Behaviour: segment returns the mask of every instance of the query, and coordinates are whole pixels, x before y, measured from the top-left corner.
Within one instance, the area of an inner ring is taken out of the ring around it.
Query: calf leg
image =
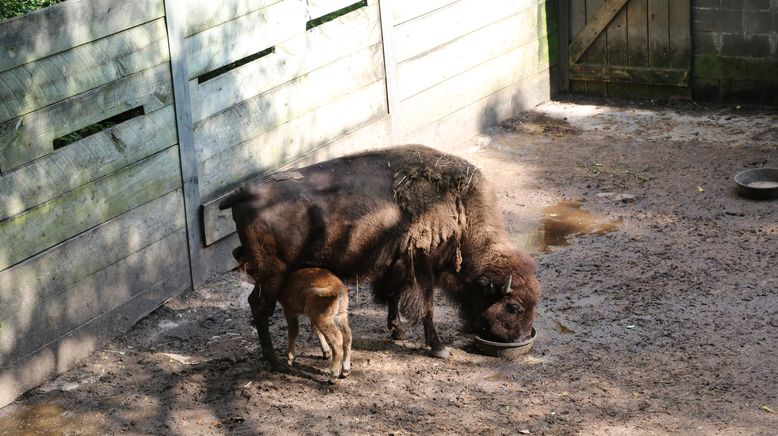
[[[249,303],[258,335],[263,356],[269,363],[271,367],[274,371],[280,371],[284,372],[288,371],[288,367],[283,364],[275,353],[269,330],[269,319],[272,315],[276,304],[279,283],[274,284],[270,281],[266,282],[264,289],[259,280],[248,298]]]
[[[426,313],[422,320],[425,336],[425,342],[431,349],[431,355],[438,358],[444,359],[448,359],[450,354],[448,349],[440,341],[434,326],[433,320],[434,308],[434,291],[430,289],[425,292],[425,297]]]
[[[343,311],[338,314],[339,327],[343,338],[343,363],[341,376],[346,377],[350,374],[351,366],[350,356],[351,357],[352,334],[348,322],[348,312]]]
[[[313,329],[318,338],[322,352],[323,358],[326,359],[330,359],[332,355],[330,347],[327,343],[326,339],[319,329],[314,325]]]
[[[331,348],[333,354],[330,377],[328,381],[331,383],[335,383],[342,372],[343,358],[343,338],[339,328],[335,325],[333,317],[327,318],[320,318],[315,321],[317,327],[325,337]]]
[[[293,365],[295,358],[295,344],[299,331],[299,327],[298,318],[294,316],[287,315],[286,318],[288,326],[288,340],[287,363],[290,367]]]

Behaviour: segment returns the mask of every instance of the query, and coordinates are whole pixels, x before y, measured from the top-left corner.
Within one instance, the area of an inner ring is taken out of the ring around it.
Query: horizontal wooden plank
[[[571,79],[616,83],[623,83],[676,86],[681,87],[688,86],[689,82],[689,70],[683,69],[655,68],[600,65],[578,64],[570,65],[570,75]]]
[[[147,113],[158,109],[172,103],[172,89],[170,79],[170,66],[165,63],[115,81],[17,118],[0,123],[0,172],[7,174],[10,170],[53,151],[53,140],[130,109],[143,105]]]
[[[305,31],[306,17],[305,4],[298,0],[282,0],[277,3],[200,32],[185,39],[188,78],[191,79],[273,46]]]
[[[167,276],[188,268],[188,260],[185,229],[181,229],[120,261],[92,275],[33,307],[30,313],[20,314],[3,321],[3,327],[0,331],[0,367],[6,366],[95,318],[121,305],[130,299],[137,293],[152,287]]]
[[[391,120],[387,115],[356,130],[340,137],[331,142],[313,150],[299,159],[281,167],[280,171],[303,166],[352,153],[385,147],[392,145],[391,138]],[[233,268],[238,265],[232,260],[231,249],[238,245],[234,236],[235,228],[230,210],[218,210],[218,204],[222,197],[204,203],[203,208],[205,230],[209,244],[215,244],[205,249],[211,253],[215,251],[226,253],[231,261],[218,260],[220,267],[213,267],[213,273],[220,273]],[[215,246],[226,244],[222,241],[233,241],[225,243],[230,246],[229,251]],[[209,254],[212,261],[206,262],[210,265],[216,262],[215,255]]]
[[[234,186],[247,177],[271,171],[352,130],[387,114],[385,83],[381,79],[363,88],[342,97],[307,114],[268,132],[229,149],[202,162],[199,169],[201,196],[205,202]]]
[[[510,16],[523,9],[534,8],[539,0],[491,0],[487,8],[481,0],[462,0],[415,19],[395,26],[393,43],[397,62],[401,62],[444,44],[468,33]]]
[[[185,36],[189,36],[263,8],[278,2],[279,0],[236,0],[224,1],[202,0],[186,0],[182,9],[185,13],[184,26],[183,30]]]
[[[401,124],[404,135],[413,132],[433,122],[505,87],[537,72],[548,68],[547,40],[543,38],[518,48],[469,70],[401,102]]]
[[[412,58],[398,65],[398,80],[399,98],[403,100],[471,68],[545,35],[545,23],[538,23],[538,17],[545,15],[545,3],[533,8],[525,9],[516,14],[463,36],[423,55]]]
[[[449,152],[462,153],[461,145],[489,127],[494,126],[504,119],[514,115],[519,112],[535,106],[549,99],[551,92],[550,86],[553,80],[549,70],[543,70],[506,87],[434,122],[412,133],[405,138],[405,142],[425,144]]]
[[[32,307],[82,279],[140,250],[185,226],[182,191],[178,189],[142,205],[75,237],[65,241],[23,262],[0,272],[0,322],[14,315],[27,319]]]
[[[0,371],[0,407],[7,405],[24,392],[37,386],[46,380],[73,367],[80,361],[95,352],[113,337],[125,332],[132,326],[155,309],[166,299],[174,296],[187,289],[188,270],[179,271],[174,271],[152,287],[139,293],[120,306],[103,314],[52,342],[36,350],[22,359]]]
[[[391,10],[391,14],[394,25],[398,25],[411,20],[417,18],[460,0],[427,0],[423,1],[384,2]]]
[[[236,247],[240,246],[240,242],[237,233],[233,233],[209,246],[205,247],[202,251],[205,265],[207,269],[206,273],[206,277],[212,277],[232,270],[238,267],[238,264],[232,256],[232,252]]]
[[[143,160],[122,169],[111,175],[86,184],[60,197],[1,222],[0,223],[0,270],[26,259],[64,240],[102,223],[131,209],[161,196],[181,186],[181,180],[177,146],[174,146]]]
[[[4,71],[63,51],[156,19],[164,15],[162,0],[69,0],[68,1],[5,21],[0,26],[0,71]]]
[[[99,86],[168,61],[169,58],[164,18],[160,18],[152,22],[110,36],[4,72],[0,73],[0,122],[22,115]]]
[[[243,102],[195,124],[195,144],[201,162],[228,148],[271,130],[277,126],[298,117],[339,97],[383,78],[383,60],[380,45],[376,44],[309,73],[294,80]]]
[[[131,119],[108,129],[82,139],[6,174],[0,175],[0,221],[43,203],[168,147],[176,144],[175,117],[172,105],[152,113]]]
[[[381,33],[378,24],[378,6],[368,6],[326,23],[290,40],[279,43],[275,48],[275,52],[227,72],[203,83],[194,80],[190,81],[190,90],[193,120],[197,122],[239,103],[358,51],[381,42]]]
[[[307,12],[308,19],[312,20],[347,7],[358,2],[360,0],[306,0]]]

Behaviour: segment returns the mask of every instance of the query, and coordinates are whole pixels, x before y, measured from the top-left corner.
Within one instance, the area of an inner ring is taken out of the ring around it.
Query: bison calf
[[[303,314],[309,317],[320,342],[322,352],[325,358],[333,357],[329,382],[333,383],[340,377],[347,377],[350,371],[350,357],[352,338],[348,322],[348,290],[338,277],[326,270],[315,268],[304,268],[293,272],[285,281],[281,288],[279,297],[288,325],[288,346],[287,363],[291,366],[295,359],[295,343],[299,330],[298,317]]]

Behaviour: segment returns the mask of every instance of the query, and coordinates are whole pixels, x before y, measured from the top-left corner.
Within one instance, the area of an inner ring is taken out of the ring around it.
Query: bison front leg
[[[279,284],[273,286],[273,282],[266,282],[266,286],[263,287],[258,281],[248,298],[248,300],[258,335],[263,356],[267,360],[274,371],[284,372],[288,371],[288,366],[284,365],[275,353],[269,329],[269,320],[274,312]]]
[[[434,357],[444,359],[449,359],[450,353],[448,349],[440,340],[435,329],[433,321],[434,309],[434,291],[431,289],[425,293],[425,305],[426,313],[422,320],[425,336],[425,342],[431,349],[430,354]]]
[[[406,335],[402,327],[399,311],[399,292],[395,292],[391,297],[388,306],[387,327],[390,331],[392,340],[402,340],[406,339]]]

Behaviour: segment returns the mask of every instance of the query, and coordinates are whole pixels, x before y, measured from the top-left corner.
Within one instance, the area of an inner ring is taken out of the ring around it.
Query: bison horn
[[[505,295],[512,293],[511,285],[512,281],[512,276],[509,276],[507,281],[503,287],[501,289],[502,294]]]

